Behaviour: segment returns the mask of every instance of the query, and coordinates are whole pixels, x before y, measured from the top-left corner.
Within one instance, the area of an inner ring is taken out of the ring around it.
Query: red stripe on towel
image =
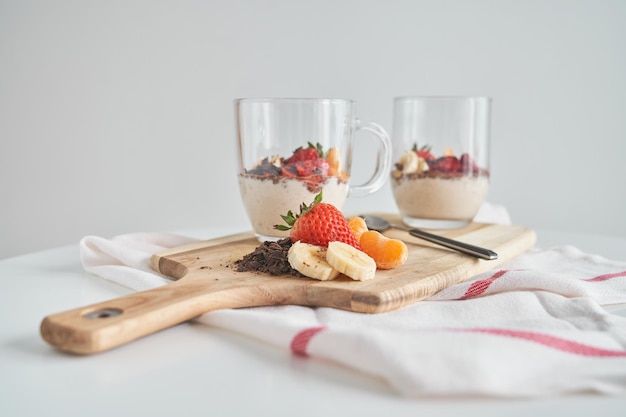
[[[494,281],[499,278],[507,272],[507,270],[500,270],[493,275],[489,278],[481,280],[476,281],[471,284],[463,296],[458,299],[461,300],[469,298],[478,296],[485,292]]]
[[[613,278],[626,276],[626,271],[624,271],[620,272],[602,275],[592,278],[583,280],[583,281],[592,282],[596,282],[605,281]]]
[[[598,348],[558,337],[545,334],[526,331],[509,330],[505,329],[481,328],[475,328],[473,329],[456,329],[459,331],[482,333],[518,338],[533,342],[538,343],[551,348],[569,353],[585,356],[598,357],[626,357],[626,351],[613,350]]]
[[[315,335],[321,331],[326,329],[326,326],[317,326],[319,327],[314,327],[303,330],[296,334],[292,340],[290,346],[292,351],[296,354],[304,356],[307,356],[307,348],[310,341]]]

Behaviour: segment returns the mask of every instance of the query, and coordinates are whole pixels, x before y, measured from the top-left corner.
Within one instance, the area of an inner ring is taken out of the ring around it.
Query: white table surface
[[[626,396],[613,397],[590,394],[530,400],[517,400],[478,398],[401,398],[382,381],[321,360],[294,356],[289,352],[231,332],[193,323],[186,323],[107,352],[90,356],[75,356],[59,352],[45,343],[39,335],[39,324],[44,317],[50,314],[124,295],[130,290],[84,272],[79,261],[78,244],[15,257],[0,261],[0,314],[2,318],[0,333],[0,416],[194,416],[198,415],[275,416],[437,416],[441,415],[488,416],[618,416],[626,416]],[[538,247],[571,244],[587,252],[626,262],[626,238],[586,235],[538,230]],[[189,236],[208,238],[241,231],[224,229],[208,231],[185,231]],[[626,315],[626,309],[622,308],[616,312]]]

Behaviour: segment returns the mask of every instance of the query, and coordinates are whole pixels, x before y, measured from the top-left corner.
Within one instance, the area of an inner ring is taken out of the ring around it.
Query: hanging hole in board
[[[104,308],[106,309],[101,309],[90,312],[83,315],[83,317],[90,319],[98,319],[114,317],[119,315],[123,312],[121,309],[113,308]]]

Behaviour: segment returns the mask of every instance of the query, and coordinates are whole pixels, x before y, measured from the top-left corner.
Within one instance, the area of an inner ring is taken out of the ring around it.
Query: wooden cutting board
[[[499,256],[497,260],[481,260],[411,237],[405,232],[393,230],[384,233],[389,236],[403,239],[410,250],[406,264],[396,269],[385,271],[379,270],[372,281],[358,282],[341,276],[332,282],[286,276],[272,276],[254,272],[237,272],[233,263],[260,245],[251,232],[191,244],[153,254],[152,265],[155,270],[174,279],[171,284],[104,302],[48,316],[41,322],[41,335],[48,343],[62,350],[74,353],[89,354],[106,350],[197,317],[207,312],[220,309],[289,304],[308,306],[329,307],[364,313],[380,313],[400,308],[428,297],[449,286],[466,280],[480,273],[494,268],[532,247],[536,239],[535,231],[524,227],[473,223],[465,228],[438,233],[448,237],[494,250]]]

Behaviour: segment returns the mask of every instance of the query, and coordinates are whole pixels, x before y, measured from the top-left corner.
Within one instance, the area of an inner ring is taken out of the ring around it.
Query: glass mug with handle
[[[404,223],[412,227],[438,229],[444,229],[464,227],[471,222],[488,194],[490,178],[489,163],[490,122],[491,97],[482,97],[411,96],[394,98],[393,153],[394,165],[391,177],[391,186],[395,201]]]
[[[346,99],[324,98],[243,98],[234,100],[234,104],[238,158],[238,180],[242,201],[255,234],[260,241],[277,240],[288,236],[290,232],[277,230],[274,225],[284,224],[282,217],[290,211],[297,215],[301,204],[310,204],[318,193],[322,192],[324,202],[332,204],[341,210],[348,196],[361,197],[377,192],[384,184],[391,166],[391,140],[386,131],[376,123],[363,123],[357,118],[354,101]],[[375,169],[370,178],[363,184],[351,184],[350,177],[355,136],[360,131],[370,132],[378,141]]]

